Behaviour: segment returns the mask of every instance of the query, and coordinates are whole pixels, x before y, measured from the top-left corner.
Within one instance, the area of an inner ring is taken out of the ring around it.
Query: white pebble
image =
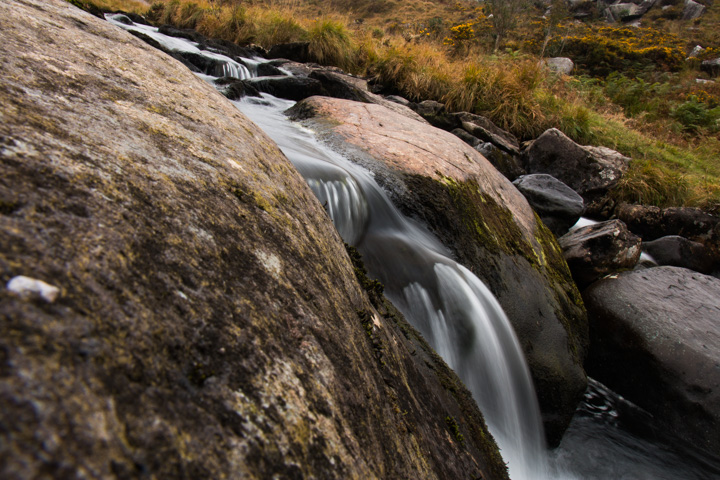
[[[60,292],[59,288],[56,287],[40,280],[24,276],[16,276],[9,281],[6,287],[9,290],[23,297],[29,297],[33,295],[38,295],[44,300],[49,303],[53,303],[58,297]]]

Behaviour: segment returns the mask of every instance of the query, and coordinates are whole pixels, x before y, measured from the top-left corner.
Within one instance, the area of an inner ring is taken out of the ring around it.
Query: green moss
[[[525,239],[522,232],[515,222],[511,211],[497,203],[494,198],[480,190],[479,186],[475,180],[460,182],[440,174],[441,178],[441,183],[447,190],[452,200],[453,205],[459,213],[464,226],[472,235],[479,244],[494,253],[504,252],[510,255],[519,255],[534,263],[538,262],[538,258],[534,248]]]
[[[453,437],[457,441],[461,444],[464,444],[464,437],[460,431],[459,426],[456,420],[452,416],[448,416],[444,419]]]
[[[361,254],[353,247],[345,243],[345,247],[353,266],[355,274],[362,287],[368,294],[373,306],[378,307],[383,304],[383,297],[384,287],[380,281],[370,278],[362,260]]]

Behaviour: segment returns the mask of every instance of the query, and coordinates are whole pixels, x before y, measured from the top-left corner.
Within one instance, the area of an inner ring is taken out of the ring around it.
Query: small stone
[[[6,288],[10,291],[15,293],[24,298],[29,298],[36,295],[49,303],[55,302],[58,297],[60,292],[59,288],[40,280],[24,276],[16,276],[8,282]]]

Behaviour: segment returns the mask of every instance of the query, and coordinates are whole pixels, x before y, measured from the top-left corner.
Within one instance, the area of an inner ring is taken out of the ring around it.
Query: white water
[[[318,142],[310,131],[288,121],[282,112],[294,103],[265,95],[263,100],[249,99],[235,104],[272,137],[296,166],[325,207],[343,238],[358,247],[371,274],[383,282],[388,296],[460,376],[474,395],[509,467],[511,478],[533,480],[572,478],[591,480],[639,479],[646,480],[707,480],[720,478],[720,464],[692,450],[691,446],[679,447],[671,437],[658,435],[649,416],[595,382],[591,386],[559,448],[553,451],[550,463],[546,454],[536,399],[526,364],[513,330],[498,303],[482,282],[469,271],[451,260],[446,249],[420,225],[402,216],[393,206],[369,173]],[[152,27],[119,23],[113,15],[107,19],[122,28],[140,31],[153,38],[169,50],[192,52],[245,68],[225,71],[238,78],[255,72],[259,59],[241,59],[243,64],[220,54],[201,50],[192,42],[160,34]],[[215,77],[197,74],[211,84]]]
[[[294,103],[267,96],[261,101],[253,98],[234,103],[271,136],[303,175],[330,215],[344,239],[358,248],[370,273],[385,285],[386,294],[457,373],[475,397],[514,479],[548,479],[548,468],[538,406],[527,366],[513,329],[499,304],[484,284],[468,270],[450,259],[445,248],[423,228],[401,215],[369,173],[318,142],[310,131],[288,121],[282,112]]]

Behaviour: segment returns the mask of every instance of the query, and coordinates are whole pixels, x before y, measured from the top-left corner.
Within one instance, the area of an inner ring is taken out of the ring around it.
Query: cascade
[[[358,248],[370,273],[384,284],[386,294],[463,380],[477,401],[508,465],[511,478],[533,480],[571,478],[606,480],[622,478],[663,480],[720,478],[720,465],[687,447],[679,448],[657,432],[647,414],[593,380],[560,446],[547,456],[537,402],[527,366],[511,325],[490,291],[473,273],[452,260],[447,249],[421,225],[399,213],[370,173],[317,141],[311,131],[289,121],[283,112],[295,103],[264,94],[262,99],[249,98],[233,103],[272,138],[296,167],[325,208],[343,239]],[[105,15],[116,26],[148,35],[167,50],[202,55],[222,65],[221,69],[196,75],[212,83],[220,75],[243,79],[254,76],[262,59],[233,59],[219,53],[202,50],[192,41],[160,34],[157,28],[132,23],[125,15]]]

